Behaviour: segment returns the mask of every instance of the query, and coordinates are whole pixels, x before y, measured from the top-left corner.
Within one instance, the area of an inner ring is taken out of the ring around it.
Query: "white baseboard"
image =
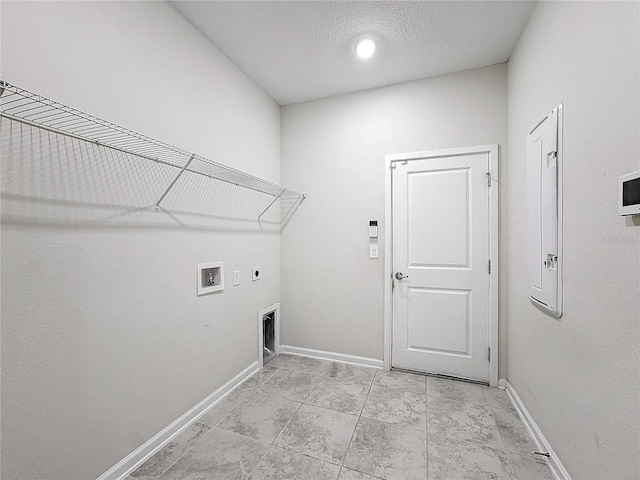
[[[549,466],[553,475],[556,480],[571,480],[571,477],[562,464],[559,458],[527,409],[514,388],[507,380],[506,383],[506,391],[517,412],[540,451],[549,453]]]
[[[376,359],[345,354],[298,347],[284,345],[280,345],[280,353],[284,353],[289,354],[309,357],[329,360],[363,366],[367,366],[379,368],[383,368],[383,361]]]
[[[258,362],[254,362],[214,392],[166,427],[96,479],[99,480],[119,480],[124,478],[171,440],[214,406],[239,385],[259,370]]]

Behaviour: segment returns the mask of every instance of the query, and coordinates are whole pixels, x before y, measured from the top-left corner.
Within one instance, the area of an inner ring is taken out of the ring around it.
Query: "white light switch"
[[[233,285],[236,286],[240,284],[240,272],[241,271],[237,270],[233,272]]]
[[[370,244],[370,248],[369,257],[370,258],[374,259],[379,257],[378,252],[379,252],[378,245],[376,244]]]

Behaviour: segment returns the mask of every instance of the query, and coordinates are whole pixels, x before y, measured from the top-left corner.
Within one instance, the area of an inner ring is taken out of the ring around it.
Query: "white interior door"
[[[393,301],[392,310],[392,367],[442,374],[482,381],[489,381],[490,259],[490,176],[489,152],[467,153],[462,149],[434,157],[410,159],[392,162],[392,245]]]

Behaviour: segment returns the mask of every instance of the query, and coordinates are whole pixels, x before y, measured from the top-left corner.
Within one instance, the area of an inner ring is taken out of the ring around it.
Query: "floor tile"
[[[389,480],[425,480],[427,472],[425,433],[421,431],[405,428],[361,417],[356,428],[355,433],[343,466]]]
[[[218,428],[226,430],[270,444],[274,441],[301,405],[300,403],[277,397],[273,397],[265,394],[258,394],[235,409],[218,424]]]
[[[420,394],[425,394],[426,389],[425,382],[426,376],[397,371],[393,371],[385,372],[381,370],[378,370],[375,375],[373,385],[401,390],[408,391]]]
[[[127,480],[165,480],[246,479],[252,474],[251,479],[354,480],[396,479],[401,480],[428,479],[552,480],[551,471],[544,461],[531,454],[536,447],[504,391],[446,379],[429,377],[394,371],[390,373],[343,363],[287,355],[276,357],[282,366],[291,363],[290,368],[265,367],[241,388],[236,389],[129,476]]]
[[[291,355],[285,354],[281,354],[269,360],[265,366],[274,367],[279,368],[286,364],[292,357]]]
[[[483,444],[474,442],[460,442],[445,440],[441,442],[432,440],[430,436],[428,444],[428,480],[448,480],[452,479],[461,480],[515,480],[515,474],[510,466],[506,453]]]
[[[331,368],[334,362],[327,360],[320,359],[309,357],[293,355],[283,367],[290,370],[295,370],[318,375],[327,375]]]
[[[278,370],[276,367],[266,366],[257,372],[251,377],[241,384],[238,388],[256,388],[260,386]]]
[[[304,403],[324,408],[354,415],[359,415],[365,402],[369,389],[369,385],[348,380],[341,380],[331,377],[320,377],[316,387]]]
[[[494,409],[493,413],[498,430],[507,450],[528,455],[537,449],[535,444],[529,435],[519,416],[513,411]]]
[[[243,403],[250,398],[256,395],[255,391],[248,389],[243,389],[237,388],[231,392],[216,405],[208,411],[208,412],[198,419],[198,421],[207,425],[215,426],[227,415],[235,408]]]
[[[427,395],[431,397],[455,400],[470,403],[482,404],[487,405],[487,401],[481,385],[460,381],[434,377],[427,377]]]
[[[372,385],[361,415],[364,417],[415,429],[424,430],[426,425],[426,396],[408,391],[395,390],[389,388]]]
[[[343,380],[348,380],[364,384],[368,386],[370,385],[375,374],[379,369],[372,367],[359,366],[340,362],[332,362],[327,372],[328,376]]]
[[[275,443],[276,446],[334,463],[341,464],[350,442],[358,417],[309,405],[303,405],[289,423]]]
[[[483,392],[487,401],[487,402],[492,409],[496,408],[504,410],[516,412],[505,390],[497,388],[487,387],[482,387]]]
[[[138,480],[150,480],[158,477],[170,467],[202,437],[212,428],[202,423],[194,423],[173,439],[133,472],[130,475]]]
[[[251,475],[250,480],[286,480],[290,479],[303,480],[336,480],[340,470],[340,466],[297,453],[272,447],[262,459]]]
[[[548,465],[543,459],[537,458],[534,454],[524,455],[509,452],[507,453],[512,469],[513,469],[518,480],[555,480]]]
[[[295,370],[288,370],[283,367],[271,376],[259,389],[270,395],[289,399],[295,401],[303,402],[313,390],[317,382],[317,378],[313,375]]]
[[[343,467],[337,480],[376,480],[381,477],[376,477],[354,470]]]
[[[245,480],[257,465],[269,447],[264,443],[222,430],[215,428],[199,442],[159,478],[163,480]]]
[[[487,405],[480,405],[449,400],[444,401],[444,399],[427,397],[427,429],[429,441],[436,438],[460,441],[469,441],[479,443],[500,449],[504,447],[491,410]]]

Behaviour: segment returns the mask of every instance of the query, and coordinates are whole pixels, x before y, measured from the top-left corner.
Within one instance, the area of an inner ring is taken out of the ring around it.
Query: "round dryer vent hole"
[[[260,279],[261,277],[261,268],[258,266],[252,268],[252,281],[256,281]]]

